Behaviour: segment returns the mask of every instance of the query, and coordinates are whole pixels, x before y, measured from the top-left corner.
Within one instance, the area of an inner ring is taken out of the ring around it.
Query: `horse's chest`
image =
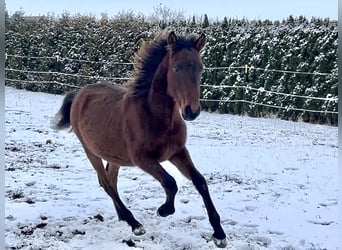
[[[178,128],[178,126],[174,128],[169,130],[150,141],[150,151],[153,156],[160,161],[168,160],[171,157],[177,152],[185,146],[186,138],[186,132],[185,127],[179,126]]]

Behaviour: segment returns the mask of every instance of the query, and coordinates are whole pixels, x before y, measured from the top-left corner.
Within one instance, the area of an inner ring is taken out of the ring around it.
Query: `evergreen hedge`
[[[178,32],[204,32],[207,37],[207,44],[202,56],[206,69],[203,73],[201,95],[203,109],[233,114],[244,114],[255,117],[276,116],[283,119],[296,120],[300,119],[307,122],[337,125],[337,114],[295,111],[290,108],[337,112],[338,81],[337,76],[337,22],[328,19],[314,18],[308,20],[302,16],[297,18],[291,16],[284,21],[255,21],[231,19],[226,18],[222,21],[209,22],[208,17],[201,23],[196,23],[195,17],[190,21],[181,21],[165,24],[150,22],[143,16],[128,13],[109,18],[105,16],[99,19],[92,16],[63,14],[58,18],[52,15],[35,18],[27,18],[20,11],[11,16],[5,15],[6,34],[6,85],[9,85],[30,90],[61,94],[72,89],[67,85],[82,86],[96,82],[100,77],[127,78],[132,76],[134,54],[139,48],[142,40],[152,39],[163,27]],[[25,71],[60,72],[66,74],[33,74]],[[292,95],[311,97],[332,98],[327,100],[318,100],[296,97]],[[330,73],[325,75],[289,73],[282,71],[317,73]],[[55,81],[69,84],[64,86],[53,83]],[[117,83],[124,84],[125,80],[116,79]],[[244,100],[249,102],[231,102],[235,100]],[[254,103],[262,103],[270,106],[261,106]],[[271,92],[285,93],[290,95],[275,94]],[[34,81],[47,81],[40,84]],[[271,106],[280,106],[284,108],[280,109]],[[218,69],[212,67],[227,67]],[[213,102],[208,100],[222,100]],[[15,71],[9,69],[22,70]]]

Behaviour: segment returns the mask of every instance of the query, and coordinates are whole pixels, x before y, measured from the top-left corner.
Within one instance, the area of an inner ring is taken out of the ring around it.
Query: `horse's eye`
[[[179,73],[181,71],[181,67],[177,65],[174,65],[173,68],[174,72]]]

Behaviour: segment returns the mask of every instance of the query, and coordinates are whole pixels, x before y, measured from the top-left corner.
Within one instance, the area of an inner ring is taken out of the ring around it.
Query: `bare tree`
[[[153,8],[154,10],[149,19],[153,22],[156,22],[160,24],[164,24],[166,25],[175,22],[177,23],[178,22],[186,20],[185,13],[187,11],[183,10],[174,10],[167,6],[161,3]]]

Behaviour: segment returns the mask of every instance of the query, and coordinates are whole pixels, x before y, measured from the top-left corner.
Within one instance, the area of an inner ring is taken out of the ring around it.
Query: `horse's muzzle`
[[[200,108],[200,106],[196,112],[194,112],[192,111],[190,106],[186,106],[184,112],[182,112],[183,119],[187,121],[192,121],[196,119],[199,115],[201,110]]]

